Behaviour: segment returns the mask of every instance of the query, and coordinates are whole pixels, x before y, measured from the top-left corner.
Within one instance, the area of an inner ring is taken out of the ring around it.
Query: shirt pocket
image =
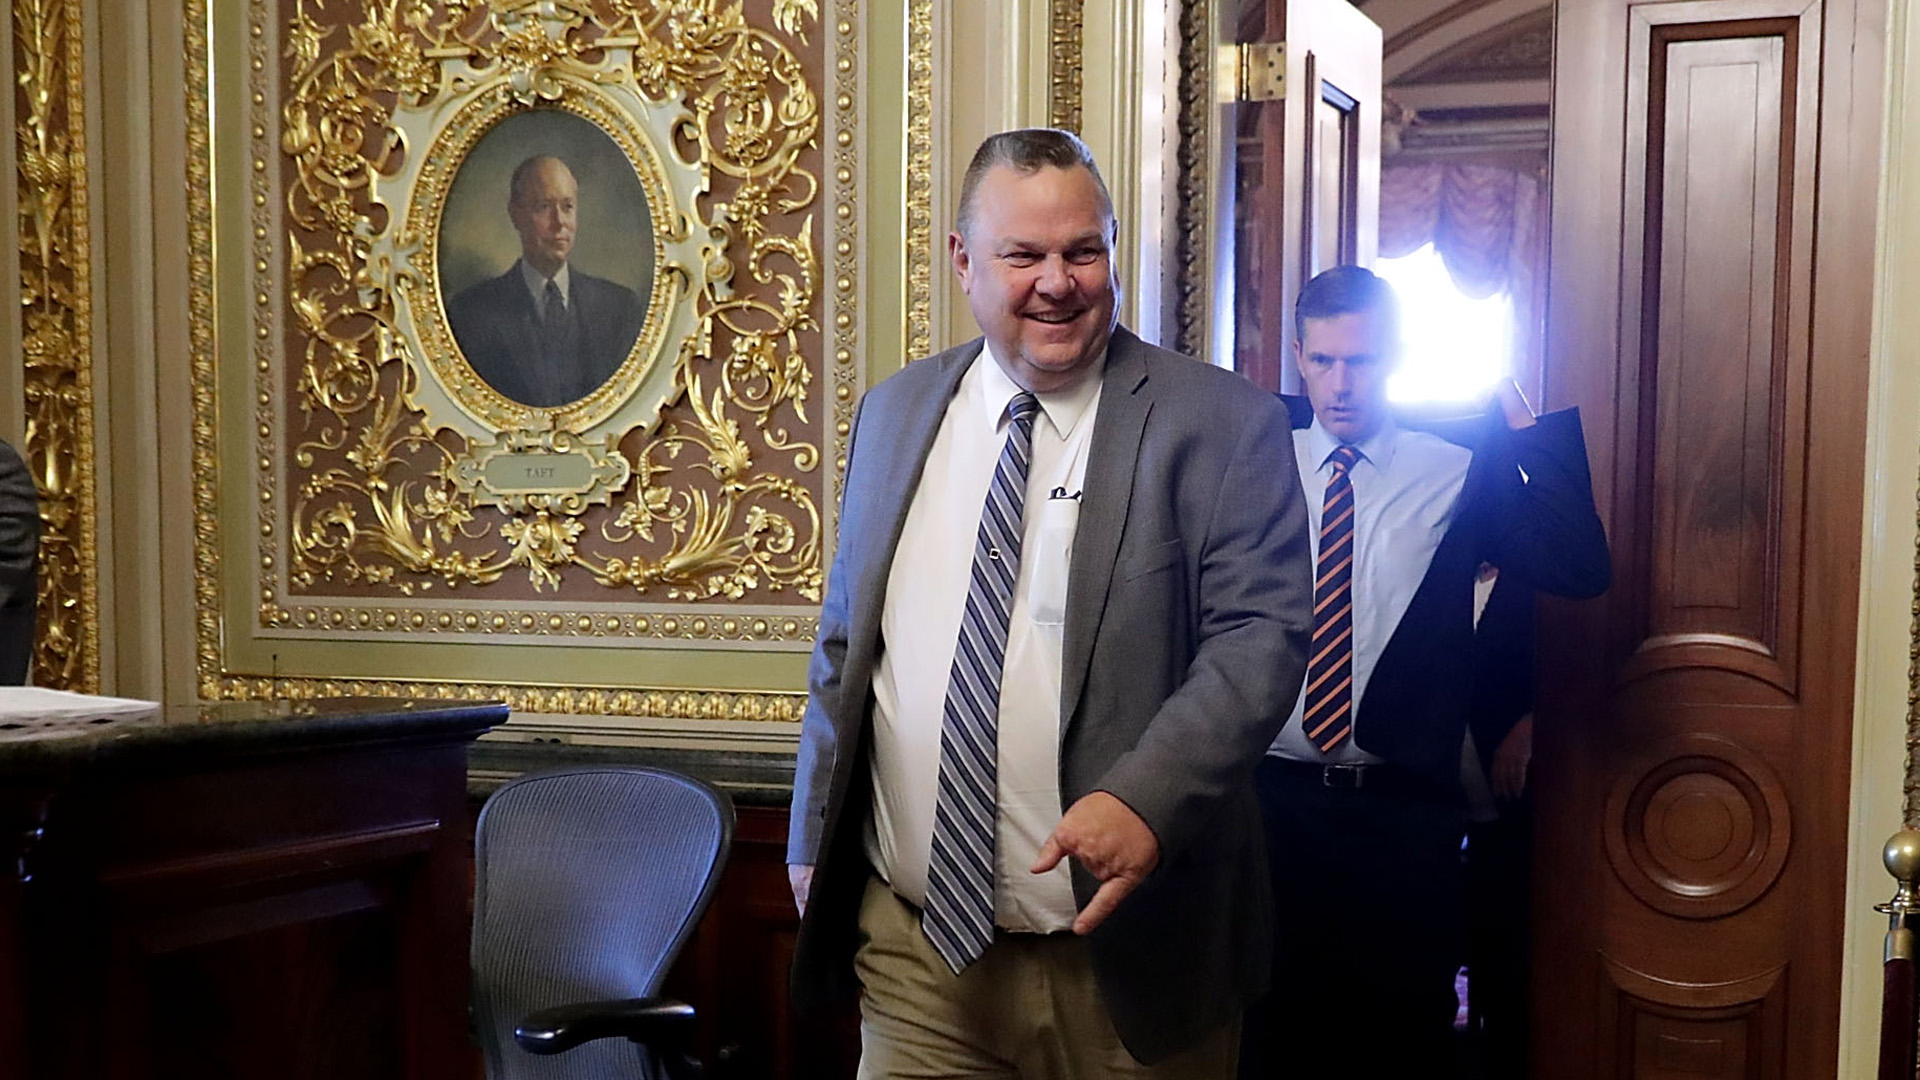
[[[1043,626],[1062,626],[1065,620],[1071,551],[1076,533],[1080,503],[1078,499],[1047,499],[1041,503],[1033,547],[1029,556],[1028,609],[1030,621]]]

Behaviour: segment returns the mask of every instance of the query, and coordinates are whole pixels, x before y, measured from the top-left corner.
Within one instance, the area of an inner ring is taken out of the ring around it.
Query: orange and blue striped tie
[[[1349,471],[1361,455],[1353,446],[1341,445],[1329,457],[1333,470],[1325,489],[1314,595],[1314,624],[1303,716],[1303,729],[1308,740],[1324,752],[1331,752],[1351,735],[1353,723],[1352,676],[1352,572],[1354,556],[1354,496]]]

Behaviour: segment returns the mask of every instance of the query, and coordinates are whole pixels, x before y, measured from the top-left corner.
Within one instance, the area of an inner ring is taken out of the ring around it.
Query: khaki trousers
[[[922,932],[919,912],[876,878],[869,881],[859,915],[863,941],[856,955],[856,971],[863,987],[861,1080],[932,1080],[936,1078],[1003,1078],[1025,1080],[1090,1080],[1109,1077],[1136,1077],[1157,1080],[1227,1080],[1235,1074],[1239,1038],[1238,1021],[1225,1025],[1176,1057],[1149,1067],[1136,1062],[1121,1044],[1100,995],[1085,942],[1072,934],[1034,935],[1000,933],[980,960],[955,977]]]

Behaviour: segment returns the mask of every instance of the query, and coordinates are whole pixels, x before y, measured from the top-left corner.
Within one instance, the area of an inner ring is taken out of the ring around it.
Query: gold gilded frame
[[[596,65],[571,64],[522,89],[523,72],[475,71],[470,56],[441,57],[441,85],[467,89],[433,98],[439,107],[396,107],[391,118],[403,144],[431,149],[409,156],[394,179],[372,178],[370,200],[406,210],[404,228],[384,230],[369,243],[362,307],[375,306],[384,292],[394,295],[397,332],[383,347],[432,372],[432,379],[414,379],[403,400],[432,427],[452,429],[467,440],[469,457],[455,463],[455,487],[481,501],[510,506],[571,510],[610,499],[632,473],[614,447],[629,430],[651,430],[663,408],[680,394],[674,366],[656,362],[663,343],[692,341],[700,328],[699,296],[728,293],[727,222],[700,223],[690,210],[704,186],[700,163],[660,152],[647,133],[694,120],[677,101],[655,101],[606,75],[631,63],[631,50],[614,47]],[[470,149],[498,120],[539,107],[581,116],[609,135],[635,166],[651,211],[653,287],[646,301],[649,314],[628,359],[609,381],[583,399],[560,407],[535,408],[510,400],[480,379],[461,358],[439,294],[439,228],[454,178]],[[592,487],[558,496],[492,490],[486,480],[488,459],[502,452],[525,456],[522,446],[561,455],[573,443],[594,446]]]
[[[1217,110],[1214,91],[1217,29],[1213,0],[1182,0],[1178,20],[1179,64],[1177,83],[1176,228],[1173,347],[1184,354],[1208,356],[1211,297],[1209,287],[1211,251],[1208,240],[1213,212],[1212,128]],[[1229,149],[1232,145],[1229,131],[1224,138]]]
[[[86,692],[100,689],[97,528],[92,381],[92,280],[85,116],[85,37],[80,0],[15,0],[12,6],[15,47],[20,302],[27,419],[23,454],[38,488],[41,521],[36,634],[31,676],[36,685]]]
[[[347,47],[328,55],[308,0],[297,0],[278,148],[291,163],[281,227],[275,224],[274,154],[255,150],[254,233],[284,234],[290,314],[307,344],[297,406],[308,429],[292,462],[306,473],[290,508],[261,492],[261,566],[286,544],[282,575],[261,585],[261,624],[281,633],[335,632],[341,605],[293,600],[322,581],[389,588],[411,598],[439,586],[485,588],[522,569],[535,591],[559,590],[569,569],[583,570],[602,587],[677,600],[741,599],[763,587],[818,602],[822,576],[819,510],[808,487],[764,462],[781,459],[804,476],[818,467],[819,445],[789,431],[784,415],[809,425],[809,373],[796,335],[818,328],[812,312],[819,276],[811,213],[784,227],[774,217],[810,208],[820,187],[798,158],[819,131],[818,97],[780,37],[704,0],[659,7],[637,0],[608,9],[554,0],[514,0],[483,11],[365,5]],[[664,251],[654,299],[678,282],[687,304],[668,304],[678,349],[671,368],[629,362],[588,398],[560,409],[527,409],[498,396],[457,359],[435,300],[433,256],[438,211],[466,149],[502,114],[535,105],[564,108],[595,122],[640,166]],[[484,477],[500,452],[549,463],[586,457],[582,489],[538,496],[494,492]],[[629,464],[616,445],[684,391],[693,416],[652,436]],[[279,288],[256,289],[255,332],[263,374],[274,372]],[[275,86],[270,65],[253,63],[256,142],[268,140]],[[540,626],[607,632],[606,607],[541,612]],[[446,628],[442,608],[402,605],[383,632]],[[698,160],[662,171],[641,126],[650,120],[656,141],[690,141]],[[704,218],[695,206],[719,172],[740,181]],[[733,290],[730,235],[744,239],[737,259],[764,288]],[[279,426],[261,410],[259,460],[275,461]],[[616,504],[617,515],[594,526],[579,517],[591,504]],[[511,513],[495,527],[473,505],[493,502]],[[383,206],[385,187],[410,200],[404,214]],[[464,437],[452,448],[432,438],[442,428]],[[262,13],[252,27],[255,41],[272,36]],[[395,154],[404,162],[389,185],[382,173]],[[668,550],[642,554],[658,533]]]
[[[1049,122],[1051,126],[1079,134],[1082,123],[1084,0],[1051,0],[1050,14],[1049,69]]]
[[[244,24],[232,17],[238,4],[186,0],[190,93],[189,160],[194,355],[196,544],[201,694],[208,697],[306,697],[334,692],[504,697],[523,710],[634,715],[671,719],[795,720],[802,703],[803,655],[719,663],[713,646],[806,648],[816,623],[811,606],[661,608],[628,603],[593,611],[576,604],[508,602],[453,611],[363,603],[295,609],[262,578],[270,551],[249,567],[221,557],[220,509],[246,501],[266,504],[273,454],[257,454],[257,472],[237,479],[219,468],[222,450],[242,430],[250,443],[259,425],[218,418],[221,402],[244,399],[251,418],[268,422],[278,413],[251,377],[269,366],[275,326],[251,309],[273,307],[250,290],[243,305],[216,304],[214,282],[242,267],[296,268],[256,224],[246,251],[213,242],[236,222],[229,212],[217,227],[214,194],[225,174],[194,148],[226,147],[212,158],[231,162],[236,144],[246,148],[250,211],[273,202],[270,179],[279,132],[260,111],[274,96],[262,90],[277,63],[266,2],[246,0]],[[872,361],[861,353],[865,277],[860,200],[869,185],[892,188],[863,155],[858,133],[869,90],[861,83],[859,65],[868,22],[852,0],[830,3],[820,22],[813,0],[771,0],[776,20],[791,35],[822,34],[833,95],[820,133],[833,180],[818,186],[831,213],[818,233],[831,248],[830,269],[802,285],[816,287],[827,346],[822,366],[830,396],[821,422],[824,445],[810,457],[830,461],[830,490],[836,498],[853,409]],[[465,648],[501,635],[571,646],[651,645],[647,652],[566,653],[561,663],[490,665],[492,678],[480,682],[428,653],[438,636]],[[244,129],[232,113],[238,99],[211,100],[215,66],[253,91]],[[647,7],[676,13],[686,23],[728,17],[730,4],[685,0]],[[425,646],[379,650],[381,660],[421,652],[424,664],[383,663],[343,642],[370,636]],[[325,645],[269,639],[283,626],[317,622],[340,633]],[[562,516],[556,510],[515,544],[537,556],[565,539],[549,527]],[[213,363],[216,353],[231,351],[243,326],[256,360],[243,371]],[[217,41],[237,44],[239,26],[248,34],[245,66],[227,59]],[[706,405],[716,392],[683,380],[679,392]],[[546,13],[586,18],[585,6],[561,2],[545,6]],[[492,13],[540,13],[540,4],[493,4]],[[831,551],[831,514],[819,523],[818,548]],[[262,508],[261,533],[287,520]],[[789,454],[800,454],[796,433],[783,433]],[[885,352],[898,352],[898,340],[882,332]]]

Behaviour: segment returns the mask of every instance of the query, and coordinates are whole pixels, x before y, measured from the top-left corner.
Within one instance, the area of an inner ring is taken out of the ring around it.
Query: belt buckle
[[[1329,764],[1323,766],[1321,779],[1324,787],[1336,789],[1343,788],[1357,790],[1363,788],[1367,766],[1362,764]]]

